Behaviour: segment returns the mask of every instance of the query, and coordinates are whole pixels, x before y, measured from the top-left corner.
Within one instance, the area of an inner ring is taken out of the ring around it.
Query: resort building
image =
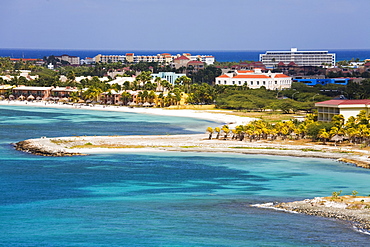
[[[346,120],[352,116],[357,116],[361,110],[365,110],[368,116],[370,112],[370,99],[363,99],[361,100],[330,100],[316,103],[315,105],[318,110],[318,121],[330,122],[334,115],[342,114]]]
[[[71,65],[80,65],[80,58],[76,56],[70,56],[65,54],[60,56],[55,56],[55,58],[61,60],[59,61],[64,61],[69,63]]]
[[[74,87],[56,87],[51,89],[51,96],[59,98],[69,98],[71,93],[74,92],[78,92],[78,89]]]
[[[52,87],[37,87],[25,86],[21,86],[12,89],[12,94],[13,98],[22,100],[29,99],[45,100],[51,96],[51,91]],[[10,95],[9,98],[11,98]]]
[[[127,53],[124,55],[105,55],[99,54],[93,58],[96,64],[100,62],[105,63],[126,62],[130,63],[149,62],[155,62],[165,64],[170,64],[174,63],[174,60],[182,56],[186,57],[188,61],[200,61],[208,65],[213,64],[215,60],[214,56],[208,55],[192,55],[187,53],[172,55],[168,53],[164,53],[155,55],[136,55],[133,53]]]
[[[184,55],[179,57],[178,57],[173,60],[173,67],[176,69],[178,69],[182,67],[186,68],[188,63],[190,60],[191,59]]]
[[[291,51],[268,51],[264,54],[260,54],[260,61],[268,68],[274,68],[281,62],[285,64],[289,64],[292,62],[298,66],[320,66],[324,65],[329,66],[334,66],[336,61],[336,57],[335,53],[330,53],[327,51],[300,51],[296,48],[291,48]]]
[[[267,73],[263,73],[259,68],[254,70],[238,70],[232,73],[227,73],[215,78],[215,84],[218,85],[242,86],[246,86],[253,89],[263,87],[270,90],[278,90],[290,88],[292,82],[292,78],[284,74],[280,73],[271,73],[269,70]]]

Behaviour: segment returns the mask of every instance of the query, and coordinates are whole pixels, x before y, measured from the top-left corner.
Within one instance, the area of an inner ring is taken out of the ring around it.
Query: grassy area
[[[272,112],[268,111],[262,112],[256,112],[238,111],[226,110],[222,110],[223,113],[226,114],[238,116],[262,119],[268,122],[280,122],[284,120],[290,120],[297,116],[305,116],[306,114],[299,113],[293,114],[284,114],[280,112]]]

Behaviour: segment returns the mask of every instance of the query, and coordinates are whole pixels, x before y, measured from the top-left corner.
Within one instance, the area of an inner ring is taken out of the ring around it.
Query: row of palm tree
[[[336,146],[337,142],[347,141],[354,144],[361,144],[365,146],[370,146],[370,126],[369,122],[370,118],[367,116],[365,111],[361,111],[356,117],[351,117],[345,122],[343,115],[335,115],[330,123],[317,122],[317,116],[313,114],[307,114],[305,121],[301,122],[294,120],[272,124],[263,120],[256,120],[244,125],[239,125],[232,129],[231,130],[227,124],[221,127],[208,127],[206,131],[209,133],[209,139],[213,139],[213,134],[216,133],[215,138],[231,139],[243,141],[245,139],[249,139],[249,141],[261,140],[292,139],[296,140],[310,138],[314,141],[320,140],[324,144],[328,141],[333,141]]]

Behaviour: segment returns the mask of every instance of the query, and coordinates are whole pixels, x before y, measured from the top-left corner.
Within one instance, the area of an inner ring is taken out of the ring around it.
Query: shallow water
[[[167,152],[147,153],[115,153],[70,157],[41,157],[15,151],[9,143],[42,136],[99,135],[202,133],[207,126],[217,126],[211,122],[197,119],[165,117],[150,115],[127,113],[88,111],[73,109],[55,109],[0,106],[0,245],[7,246],[194,246],[368,246],[369,236],[356,231],[347,223],[335,220],[250,207],[251,204],[275,201],[286,201],[330,195],[332,191],[342,190],[347,194],[356,189],[362,195],[369,194],[368,184],[370,171],[329,160],[294,158],[257,155]]]

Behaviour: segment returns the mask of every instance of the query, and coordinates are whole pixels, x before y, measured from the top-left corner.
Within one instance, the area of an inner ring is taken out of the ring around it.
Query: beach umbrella
[[[143,105],[144,107],[148,107],[152,105],[151,104],[147,102],[146,101]]]
[[[27,98],[27,100],[31,101],[35,99],[36,98],[32,95],[29,95]]]
[[[330,141],[334,141],[335,142],[335,146],[338,141],[340,142],[344,140],[344,137],[340,135],[334,135],[330,140]]]
[[[9,100],[13,100],[15,98],[14,95],[9,95],[8,99],[9,97]]]
[[[80,100],[79,98],[78,103],[84,103],[85,101],[81,99]]]
[[[22,95],[18,97],[18,100],[24,100],[25,98],[26,97]]]
[[[59,100],[62,102],[68,102],[69,100],[69,99],[65,97]]]
[[[0,99],[2,100],[6,98],[5,97],[4,95],[0,95]]]
[[[40,100],[41,100],[43,99],[39,96],[35,99],[39,101]]]

